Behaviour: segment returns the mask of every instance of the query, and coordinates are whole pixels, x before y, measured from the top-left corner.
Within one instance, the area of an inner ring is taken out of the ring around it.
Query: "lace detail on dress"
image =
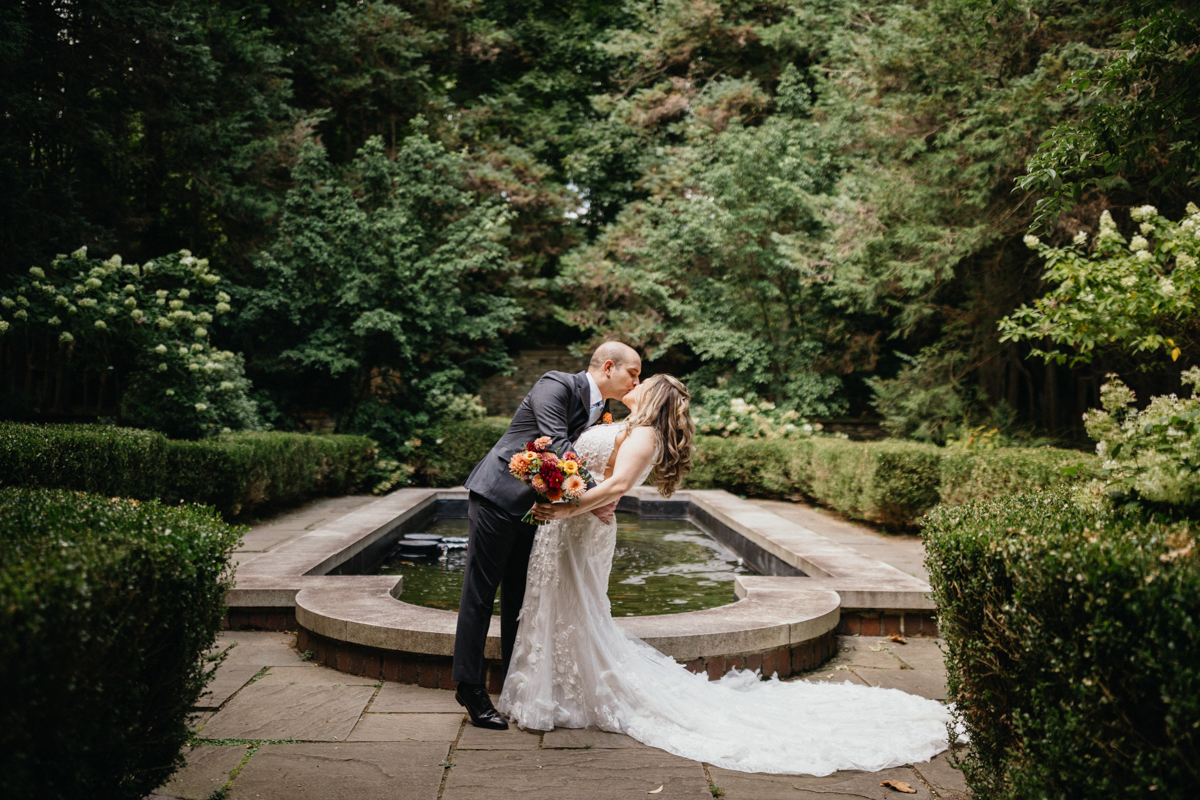
[[[539,527],[530,561],[527,588],[513,658],[497,707],[525,729],[592,728],[625,733],[644,743],[690,759],[738,771],[825,775],[843,769],[874,770],[927,760],[946,748],[949,713],[941,704],[895,690],[840,684],[762,681],[756,673],[740,670],[710,684],[705,675],[696,675],[616,625],[611,616],[607,590],[615,544],[616,522],[602,524],[593,514],[583,514]],[[592,427],[576,441],[576,449],[600,482],[622,425]]]

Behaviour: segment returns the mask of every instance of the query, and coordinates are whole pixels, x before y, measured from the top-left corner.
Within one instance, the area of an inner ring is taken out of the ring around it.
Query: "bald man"
[[[536,526],[520,521],[537,500],[534,491],[509,474],[508,465],[511,456],[542,435],[552,438],[551,448],[560,454],[574,449],[573,439],[599,420],[606,400],[621,398],[638,385],[642,362],[636,351],[620,342],[605,342],[594,351],[587,370],[574,374],[552,371],[542,377],[520,404],[505,435],[475,468],[464,485],[469,489],[469,535],[464,582],[458,615],[452,677],[458,683],[456,698],[467,710],[474,726],[503,730],[509,726],[490,701],[485,685],[484,647],[498,587],[503,586],[501,598],[501,638],[503,671],[507,673],[515,641]],[[615,503],[592,512],[606,520],[615,510]]]

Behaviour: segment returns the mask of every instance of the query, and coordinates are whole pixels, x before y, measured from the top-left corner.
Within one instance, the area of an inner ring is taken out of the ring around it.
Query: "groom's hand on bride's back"
[[[618,501],[614,501],[610,503],[592,510],[591,513],[597,517],[601,522],[606,524],[612,520],[615,514]]]

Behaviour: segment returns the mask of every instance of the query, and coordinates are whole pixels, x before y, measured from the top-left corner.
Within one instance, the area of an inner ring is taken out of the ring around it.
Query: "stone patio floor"
[[[294,634],[237,631],[221,633],[217,649],[228,654],[196,711],[195,744],[186,751],[187,766],[149,799],[214,800],[489,800],[519,796],[524,800],[592,800],[639,797],[741,800],[813,800],[830,795],[855,798],[965,798],[965,783],[943,753],[930,762],[872,773],[842,772],[822,778],[738,773],[677,757],[613,733],[557,729],[545,734],[485,731],[471,726],[450,692],[391,683],[376,683],[308,663],[294,648]],[[933,699],[945,699],[945,673],[937,640],[909,638],[906,645],[875,637],[841,637],[838,655],[819,670],[799,679],[850,682],[901,689]],[[368,496],[326,500],[259,525],[247,536],[239,558],[243,561],[372,500]],[[919,561],[910,543],[836,520],[829,521],[844,544],[874,548],[869,553],[910,572]],[[821,513],[796,504],[762,503],[766,507],[822,533],[807,516]],[[902,794],[879,784],[888,779],[910,783],[916,794]]]

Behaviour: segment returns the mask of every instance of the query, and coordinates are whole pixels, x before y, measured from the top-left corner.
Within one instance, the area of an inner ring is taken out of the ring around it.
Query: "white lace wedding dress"
[[[687,758],[738,771],[822,775],[841,770],[875,770],[928,760],[947,747],[948,710],[936,702],[895,690],[852,685],[764,680],[751,671],[735,671],[712,683],[618,627],[611,616],[607,592],[616,535],[615,521],[604,525],[591,513],[545,524],[538,531],[530,561],[526,592],[512,661],[497,707],[524,729],[587,728],[624,733],[644,743]],[[591,466],[598,483],[622,424],[590,428],[576,442],[577,453]]]

